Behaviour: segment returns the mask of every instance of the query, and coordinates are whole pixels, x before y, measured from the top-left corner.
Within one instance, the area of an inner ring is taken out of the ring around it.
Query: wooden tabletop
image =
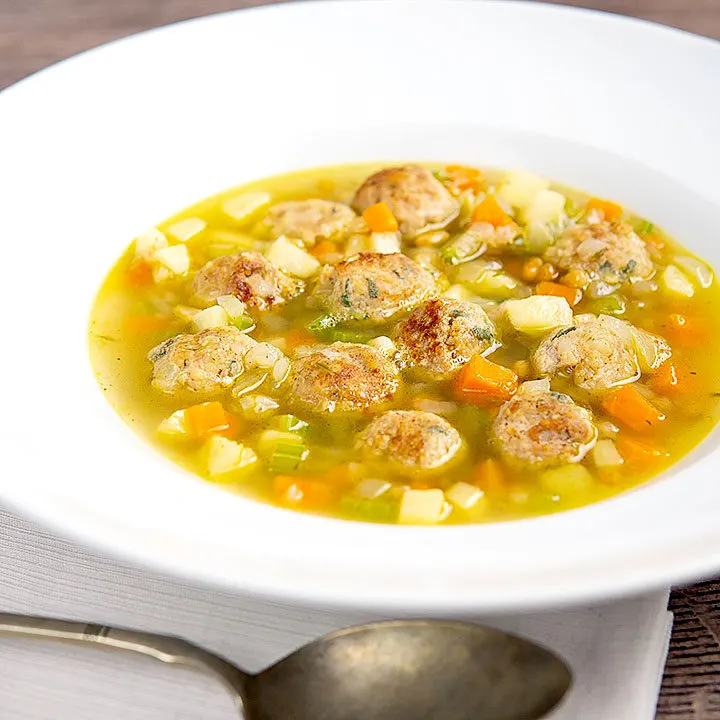
[[[260,4],[269,4],[272,0],[92,0],[0,0],[0,89],[27,75],[56,61],[105,42],[149,28],[204,14]],[[672,644],[658,709],[658,720],[720,720],[720,582],[709,582],[674,591],[671,604],[675,617]],[[720,39],[720,0],[566,0],[566,4],[589,7],[640,17]]]

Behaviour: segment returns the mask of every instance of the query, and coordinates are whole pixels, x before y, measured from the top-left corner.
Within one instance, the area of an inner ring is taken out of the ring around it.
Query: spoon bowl
[[[86,643],[131,651],[156,658],[162,662],[186,665],[215,675],[230,689],[245,720],[437,720],[539,720],[558,704],[571,685],[571,674],[565,662],[548,650],[522,638],[474,624],[425,620],[393,621],[360,626],[332,633],[303,647],[255,676],[247,673],[226,660],[182,639],[123,629],[44,618],[0,613],[0,633]]]

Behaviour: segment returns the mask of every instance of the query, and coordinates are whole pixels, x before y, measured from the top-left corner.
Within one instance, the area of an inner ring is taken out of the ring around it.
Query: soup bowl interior
[[[595,194],[617,200],[660,225],[692,251],[720,269],[720,189],[716,173],[720,163],[720,96],[706,92],[720,73],[720,49],[715,44],[666,29],[604,15],[523,3],[467,2],[364,2],[298,4],[213,17],[148,33],[91,52],[35,76],[0,95],[0,191],[4,245],[5,341],[0,361],[4,382],[6,458],[0,478],[0,498],[16,509],[98,548],[188,577],[244,591],[309,603],[431,611],[516,609],[618,595],[720,570],[720,531],[716,520],[718,432],[658,480],[608,501],[568,513],[509,523],[431,528],[372,525],[296,514],[235,496],[184,472],[143,444],[105,402],[87,359],[87,322],[93,298],[107,270],[135,234],[203,197],[256,178],[313,166],[382,160],[450,161],[530,170]]]

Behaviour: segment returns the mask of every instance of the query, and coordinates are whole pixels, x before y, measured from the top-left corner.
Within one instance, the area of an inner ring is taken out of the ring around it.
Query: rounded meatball
[[[571,374],[574,382],[580,388],[592,392],[631,382],[639,378],[640,372],[637,356],[632,343],[631,326],[611,317],[587,315],[575,318],[575,324],[556,330],[539,345],[533,356],[533,364],[538,375],[550,377],[560,371]]]
[[[598,279],[611,284],[648,278],[654,273],[654,266],[645,242],[636,234],[631,226],[623,222],[599,222],[589,225],[577,225],[567,228],[555,243],[546,250],[543,258],[565,271],[571,270],[584,271],[590,279]]]
[[[275,267],[258,252],[243,252],[236,255],[222,256],[207,263],[196,274],[191,287],[192,301],[199,306],[206,307],[214,304],[218,297],[224,295],[233,295],[250,307],[260,310],[266,310],[292,299],[304,290],[304,283],[287,275]]]
[[[414,237],[422,231],[442,227],[456,217],[459,211],[459,204],[442,184],[425,168],[415,165],[385,169],[367,178],[355,194],[352,205],[361,212],[377,202],[385,202],[390,208],[398,221],[400,232],[409,237]]]
[[[273,206],[269,209],[263,221],[272,236],[276,238],[282,235],[301,241],[304,246],[313,247],[319,239],[335,240],[343,237],[350,229],[357,216],[347,204],[321,199],[310,199],[308,200],[283,202]]]
[[[246,352],[256,344],[254,340],[231,325],[204,330],[196,334],[181,334],[167,340],[151,350],[147,358],[154,363],[152,384],[156,389],[169,394],[184,391],[202,394],[218,393],[229,387],[244,371],[243,358]]]
[[[462,438],[456,429],[444,419],[434,413],[419,411],[404,411],[396,410],[387,412],[374,419],[359,436],[357,444],[367,461],[379,461],[390,464],[395,470],[403,471],[432,470],[442,467],[455,457],[462,446]]]
[[[397,330],[397,339],[407,358],[431,379],[441,380],[468,362],[473,355],[487,352],[497,346],[496,331],[492,322],[481,307],[472,303],[454,299],[436,298],[428,301],[413,311],[410,316],[399,324]]]
[[[363,253],[333,265],[327,265],[321,270],[314,294],[315,302],[340,320],[351,320],[373,324],[388,322],[403,311],[409,310],[436,293],[436,284],[432,274],[404,254]]]
[[[288,403],[298,411],[315,414],[333,413],[347,415],[356,415],[376,412],[384,407],[393,397],[398,390],[400,381],[398,368],[384,353],[368,345],[337,342],[328,346],[318,349],[295,360],[287,387]]]
[[[598,434],[589,411],[575,404],[569,396],[544,390],[534,391],[521,391],[501,407],[492,425],[492,439],[505,459],[511,462],[535,466],[545,466],[579,462],[594,445]]]

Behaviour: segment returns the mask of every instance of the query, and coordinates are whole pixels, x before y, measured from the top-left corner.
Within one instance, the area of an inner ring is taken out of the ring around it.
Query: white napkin
[[[250,671],[258,670],[320,634],[345,626],[379,618],[370,614],[301,609],[198,587],[105,558],[38,530],[32,525],[0,511],[0,610],[53,616],[179,635],[222,654]],[[207,677],[146,658],[95,648],[0,636],[0,718],[19,720],[189,720],[236,720],[237,714],[223,688]],[[563,655],[574,669],[575,686],[561,707],[550,718],[559,720],[653,720],[672,622],[667,606],[668,592],[659,593],[593,608],[489,618],[483,621],[540,641]]]

